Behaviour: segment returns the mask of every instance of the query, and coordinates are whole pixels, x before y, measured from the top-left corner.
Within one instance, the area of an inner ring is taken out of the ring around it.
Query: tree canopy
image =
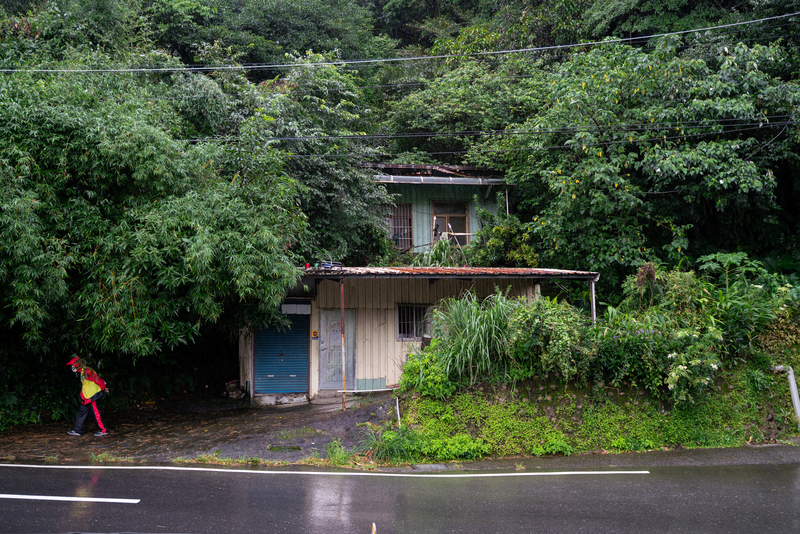
[[[386,237],[385,210],[394,202],[365,163],[465,164],[498,171],[506,178],[511,215],[481,216],[485,225],[463,256],[477,263],[501,266],[533,265],[601,271],[602,292],[614,304],[619,283],[645,262],[689,266],[706,254],[742,252],[785,274],[800,272],[800,190],[797,130],[800,16],[796,0],[748,2],[553,0],[492,2],[483,0],[6,0],[0,8],[0,352],[32,354],[38,362],[83,349],[120,361],[154,357],[203,338],[209,325],[220,327],[215,335],[233,337],[241,326],[283,322],[277,308],[288,287],[298,282],[301,264],[333,259],[356,265],[404,261]]]

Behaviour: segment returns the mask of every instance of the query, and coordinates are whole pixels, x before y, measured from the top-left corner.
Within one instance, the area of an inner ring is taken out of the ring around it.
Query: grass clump
[[[89,458],[91,462],[99,463],[112,462],[134,462],[133,458],[129,457],[119,457],[107,452],[96,453],[91,453]],[[56,462],[58,457],[53,457]]]
[[[278,440],[285,441],[292,441],[300,439],[305,439],[324,434],[323,432],[311,426],[296,429],[284,430],[278,432],[274,435]]]
[[[399,464],[417,462],[421,455],[419,435],[408,426],[395,429],[389,429],[373,424],[367,424],[362,427],[362,437],[358,449],[367,461],[373,461]]]
[[[257,466],[282,465],[286,462],[276,462],[253,456],[235,458],[225,457],[221,457],[221,450],[217,449],[210,453],[193,457],[180,456],[172,459],[172,463],[216,464],[214,465],[240,465]]]
[[[472,292],[467,293],[460,298],[448,299],[434,313],[434,337],[440,340],[437,351],[445,375],[461,377],[473,385],[479,377],[492,374],[498,371],[498,366],[505,368],[506,361],[503,357],[508,341],[508,321],[515,310],[521,305],[521,301],[509,298],[499,291],[482,301]]]
[[[325,450],[327,460],[331,465],[338,466],[346,465],[351,463],[352,454],[344,448],[339,440],[333,440],[327,444]]]

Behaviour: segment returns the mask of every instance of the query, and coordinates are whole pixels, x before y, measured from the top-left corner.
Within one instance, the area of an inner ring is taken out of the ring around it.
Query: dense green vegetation
[[[502,311],[482,302],[462,303],[465,321],[511,317],[508,341],[472,338],[482,363],[473,369],[463,361],[469,347],[439,342],[453,357],[437,387],[450,388],[452,368],[468,371],[472,387],[507,345],[517,347],[491,372],[514,384],[551,371],[569,380],[635,382],[661,401],[682,403],[704,396],[716,365],[730,367],[765,326],[789,320],[775,310],[778,290],[757,291],[737,282],[701,303],[712,282],[687,274],[717,269],[708,255],[744,253],[760,262],[757,273],[740,260],[719,266],[760,285],[767,276],[796,274],[800,268],[800,190],[797,128],[800,19],[796,0],[747,2],[548,0],[534,2],[471,0],[8,0],[0,2],[0,397],[0,425],[62,417],[71,410],[63,366],[65,356],[78,351],[107,376],[120,375],[115,399],[121,404],[143,396],[189,390],[205,380],[195,361],[229,360],[225,346],[244,324],[265,325],[281,321],[276,307],[306,261],[335,260],[355,265],[403,262],[384,235],[383,208],[392,201],[361,164],[369,162],[470,164],[501,171],[511,186],[511,216],[482,216],[485,226],[469,248],[432,251],[415,262],[600,270],[602,296],[610,305],[605,334],[560,330],[553,348],[515,334],[581,319],[557,301]],[[702,340],[698,345],[672,335],[645,343],[633,335],[641,319],[655,332],[685,332]],[[654,286],[673,296],[685,290],[696,296],[674,315],[659,312],[664,297]],[[622,282],[648,262],[662,266],[647,287]],[[653,300],[640,319],[631,319],[638,289]],[[750,322],[735,315],[742,302],[752,304]],[[676,372],[697,359],[691,373]],[[534,354],[537,366],[523,365]]]
[[[775,440],[798,431],[785,377],[772,371],[775,365],[800,366],[800,288],[782,276],[771,274],[742,254],[719,254],[701,258],[701,276],[692,271],[668,270],[648,264],[626,280],[622,304],[609,308],[594,326],[578,308],[546,298],[530,302],[508,299],[500,293],[480,303],[472,297],[446,302],[434,315],[435,339],[428,348],[411,353],[400,382],[407,396],[403,431],[370,429],[372,450],[390,449],[392,461],[470,459],[482,456],[566,454],[596,450],[641,450],[653,448],[738,445],[751,440]]]

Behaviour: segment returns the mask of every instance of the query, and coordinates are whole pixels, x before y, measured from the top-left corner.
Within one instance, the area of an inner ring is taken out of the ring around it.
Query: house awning
[[[453,278],[518,278],[545,280],[550,279],[573,280],[582,280],[588,282],[598,282],[599,272],[534,268],[495,268],[471,267],[327,267],[323,264],[322,268],[305,269],[304,276],[312,278],[337,280],[342,277],[351,278],[423,278],[430,279]]]
[[[376,164],[364,163],[363,167],[377,169],[383,174],[379,174],[374,177],[379,183],[394,184],[456,185],[470,185],[485,186],[506,185],[501,173],[488,169],[463,165],[450,165],[438,164],[434,165],[418,164]]]
[[[485,186],[504,185],[505,181],[500,178],[478,178],[456,177],[426,176],[410,176],[388,175],[377,175],[376,179],[379,183],[392,184],[412,184],[435,185],[466,185]]]
[[[590,289],[590,304],[592,320],[595,323],[597,315],[595,285],[601,275],[597,272],[533,268],[494,268],[472,267],[341,267],[335,264],[323,264],[321,268],[313,268],[305,269],[303,276],[304,284],[316,280],[338,280],[343,286],[345,278],[416,278],[436,280],[445,278],[468,279],[476,279],[480,278],[497,279],[562,280],[577,280],[589,283]]]

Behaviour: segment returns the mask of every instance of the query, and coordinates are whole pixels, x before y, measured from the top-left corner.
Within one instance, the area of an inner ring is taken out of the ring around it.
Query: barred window
[[[430,321],[429,306],[425,305],[398,305],[398,340],[421,340],[423,336],[430,333]]]
[[[406,250],[413,247],[413,229],[412,204],[397,204],[390,208],[387,219],[389,224],[389,233],[388,237],[394,242],[396,247],[401,250]]]

